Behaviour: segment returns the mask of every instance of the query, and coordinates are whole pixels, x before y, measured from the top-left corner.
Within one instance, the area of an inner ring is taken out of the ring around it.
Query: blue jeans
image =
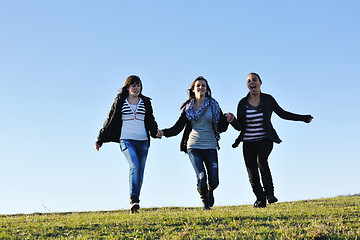
[[[149,145],[147,140],[142,141],[138,140],[120,140],[120,148],[123,153],[128,161],[129,165],[129,188],[130,196],[134,195],[140,196],[140,192],[143,181],[143,179],[148,150]]]
[[[191,148],[187,150],[191,162],[195,171],[197,179],[197,185],[199,189],[203,189],[209,187],[210,191],[216,189],[219,184],[218,163],[218,155],[216,149],[195,149]],[[206,172],[205,170],[206,167]]]

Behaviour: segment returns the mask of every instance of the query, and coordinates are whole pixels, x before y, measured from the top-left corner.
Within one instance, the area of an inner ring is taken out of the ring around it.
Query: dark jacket
[[[178,135],[181,131],[185,128],[180,145],[180,151],[187,153],[187,143],[192,127],[191,122],[187,119],[185,109],[184,109],[176,123],[171,128],[165,129],[163,130],[164,134],[165,137],[169,137]],[[225,132],[227,129],[229,124],[221,110],[220,111],[220,119],[217,128],[218,128],[218,132]],[[218,141],[220,139],[217,139],[217,143],[218,149],[220,149]],[[215,128],[214,130],[214,134],[215,132]]]
[[[119,143],[121,134],[122,122],[122,112],[121,114],[122,107],[125,101],[126,97],[118,96],[115,100],[112,106],[108,116],[103,125],[103,128],[99,131],[97,143],[101,146],[103,143],[110,142],[115,142]],[[147,134],[149,145],[150,147],[150,134],[154,138],[156,138],[157,131],[158,127],[153,114],[153,110],[151,105],[150,98],[142,95],[139,97],[143,100],[145,107],[145,120],[144,118],[146,132]]]
[[[286,111],[281,108],[273,97],[269,94],[261,93],[260,96],[260,102],[259,107],[263,112],[263,126],[266,134],[268,138],[272,141],[276,143],[281,143],[281,140],[273,127],[271,122],[271,118],[272,112],[275,112],[280,118],[288,120],[299,121],[303,121],[305,122],[312,117],[309,115],[302,115],[296,114]],[[236,139],[234,144],[232,145],[234,148],[237,147],[242,140],[245,132],[246,116],[246,110],[248,107],[248,101],[249,93],[247,96],[241,99],[239,102],[237,110],[237,118],[231,124],[235,129],[241,131],[240,136]]]

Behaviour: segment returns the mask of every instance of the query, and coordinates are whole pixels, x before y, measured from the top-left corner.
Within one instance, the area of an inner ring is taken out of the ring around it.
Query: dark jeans
[[[247,170],[250,183],[252,187],[254,193],[258,199],[262,199],[268,195],[273,194],[274,190],[272,177],[270,169],[268,163],[268,158],[273,148],[273,142],[267,138],[263,140],[254,142],[243,142],[243,154]],[[261,178],[263,184],[263,188],[260,182],[259,170],[260,170]]]
[[[219,184],[218,165],[218,155],[216,149],[196,149],[190,148],[192,149],[188,149],[188,154],[191,162],[195,171],[197,179],[197,185],[199,189],[205,189],[209,186],[210,190],[216,189]],[[205,170],[206,167],[206,172]]]

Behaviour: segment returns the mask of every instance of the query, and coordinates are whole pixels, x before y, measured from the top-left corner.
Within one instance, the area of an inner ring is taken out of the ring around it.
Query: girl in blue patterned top
[[[173,127],[158,132],[158,137],[164,136],[167,137],[176,136],[185,128],[180,146],[180,150],[188,154],[196,174],[197,180],[197,188],[203,203],[203,210],[209,210],[214,204],[214,199],[213,192],[217,187],[219,183],[218,170],[218,156],[217,151],[219,148],[218,142],[220,138],[219,133],[227,130],[228,124],[226,117],[223,114],[217,101],[211,97],[211,91],[206,79],[201,76],[193,81],[188,91],[189,95],[189,99],[181,106],[182,112],[178,120]]]

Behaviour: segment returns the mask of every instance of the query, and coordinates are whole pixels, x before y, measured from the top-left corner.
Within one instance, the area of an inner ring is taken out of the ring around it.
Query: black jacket
[[[180,145],[180,151],[187,153],[187,143],[190,133],[192,129],[191,122],[187,119],[185,109],[184,109],[176,123],[171,128],[165,129],[163,130],[164,134],[165,137],[169,137],[178,135],[181,131],[185,128]],[[221,132],[225,132],[227,129],[229,124],[221,110],[220,111],[220,119],[217,127],[219,133]],[[217,143],[218,149],[220,149],[219,144],[217,138]],[[215,133],[215,128],[214,131]]]
[[[296,114],[286,111],[281,108],[273,97],[269,94],[261,93],[260,96],[260,103],[259,107],[263,112],[263,124],[265,132],[268,138],[272,141],[276,143],[281,143],[281,140],[273,127],[271,122],[271,118],[272,112],[275,112],[280,118],[288,120],[299,121],[303,121],[305,122],[312,117],[309,115],[302,115]],[[234,148],[237,147],[242,140],[245,132],[246,116],[246,110],[248,106],[248,101],[249,93],[247,96],[241,99],[239,102],[237,110],[237,118],[231,124],[235,129],[241,131],[240,136],[236,139],[234,144],[232,145]]]
[[[103,125],[103,128],[99,131],[97,143],[101,146],[103,143],[110,142],[115,142],[119,143],[121,134],[122,122],[122,115],[121,110],[126,98],[118,96],[115,100],[112,106],[108,116]],[[153,114],[153,110],[151,105],[150,98],[142,95],[139,97],[143,100],[145,107],[145,117],[144,121],[145,123],[145,127],[148,139],[150,146],[150,134],[153,138],[157,138],[156,136],[158,127]]]

